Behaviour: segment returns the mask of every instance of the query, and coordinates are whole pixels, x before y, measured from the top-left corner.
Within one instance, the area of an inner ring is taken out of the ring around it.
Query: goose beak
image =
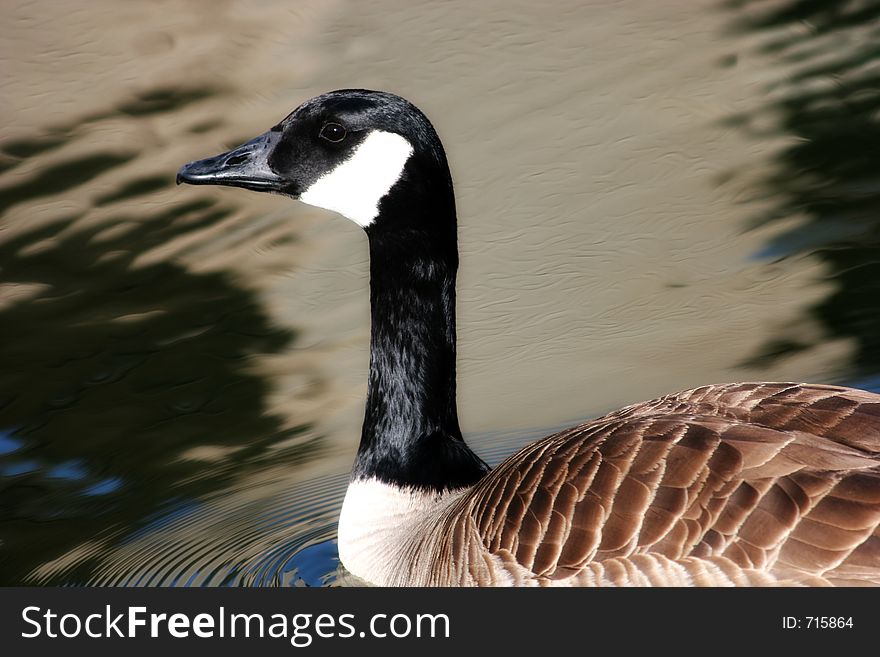
[[[184,183],[195,185],[221,185],[238,187],[259,191],[281,191],[286,181],[272,170],[269,164],[269,157],[281,137],[281,133],[269,131],[234,149],[216,156],[188,163],[179,170],[176,179],[177,184]]]

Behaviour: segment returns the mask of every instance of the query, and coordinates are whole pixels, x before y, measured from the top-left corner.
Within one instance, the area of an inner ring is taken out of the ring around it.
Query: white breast
[[[406,583],[407,573],[421,553],[426,552],[424,542],[430,537],[439,517],[464,491],[441,494],[413,490],[384,483],[374,479],[355,481],[349,484],[339,520],[338,549],[341,562],[353,574],[374,584],[385,586]]]

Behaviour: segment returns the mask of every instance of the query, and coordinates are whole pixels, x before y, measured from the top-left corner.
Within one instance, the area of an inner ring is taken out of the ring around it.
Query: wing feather
[[[519,451],[488,475],[463,502],[485,548],[506,563],[511,561],[547,581],[576,576],[589,568],[590,576],[621,584],[663,579],[661,565],[671,560],[693,581],[762,581],[756,570],[807,583],[880,583],[880,395],[840,387],[799,384],[732,384],[699,388],[639,404],[548,437]]]

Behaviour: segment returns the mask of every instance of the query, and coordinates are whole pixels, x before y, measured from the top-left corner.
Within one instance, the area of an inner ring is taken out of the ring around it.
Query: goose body
[[[416,107],[391,93],[344,89],[308,100],[271,130],[230,152],[183,166],[177,182],[227,185],[282,194],[341,213],[365,229],[370,247],[371,355],[366,409],[361,439],[339,523],[338,542],[341,561],[351,573],[377,585],[519,585],[524,586],[647,585],[880,585],[880,395],[850,388],[794,383],[745,383],[710,385],[637,404],[531,443],[491,471],[464,443],[457,419],[455,381],[455,280],[458,263],[454,193],[445,154],[432,125]]]

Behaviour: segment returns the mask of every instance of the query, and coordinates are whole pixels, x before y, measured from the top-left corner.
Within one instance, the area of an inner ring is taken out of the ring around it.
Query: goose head
[[[273,128],[231,151],[183,165],[176,180],[197,185],[224,185],[279,194],[339,213],[365,229],[370,250],[371,354],[364,425],[352,477],[440,491],[473,484],[488,468],[464,443],[457,419],[455,372],[455,283],[458,260],[454,193],[445,153],[436,132],[423,113],[406,100],[390,93],[364,90],[338,90],[307,100]]]
[[[224,185],[285,195],[311,205],[337,212],[370,232],[389,230],[425,232],[448,232],[450,221],[454,230],[455,218],[452,185],[445,154],[434,129],[423,113],[406,100],[390,93],[365,90],[337,90],[308,100],[268,131],[230,151],[186,164],[179,171],[176,181],[195,185]]]

